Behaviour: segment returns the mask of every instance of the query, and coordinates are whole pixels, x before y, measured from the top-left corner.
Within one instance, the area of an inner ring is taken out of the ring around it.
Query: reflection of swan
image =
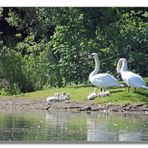
[[[118,138],[119,138],[119,141],[126,141],[131,142],[136,141],[137,142],[141,141],[141,138],[142,134],[141,133],[137,133],[133,132],[134,133],[128,133],[120,134]]]
[[[100,64],[99,59],[97,53],[93,53],[92,52],[91,57],[94,58],[95,62],[95,67],[94,71],[90,73],[89,78],[90,82],[94,85],[101,88],[101,89],[103,88],[105,89],[109,87],[118,86],[122,86],[124,85],[120,84],[119,83],[116,78],[115,78],[109,74],[105,73],[96,74],[98,73],[96,72],[98,72],[100,68]]]
[[[114,139],[115,137],[111,135],[109,130],[108,123],[106,122],[102,122],[102,114],[100,118],[99,116],[99,120],[95,120],[98,119],[98,116],[88,116],[87,119],[87,141],[89,142],[94,141],[107,142],[112,141],[112,142],[116,139]]]
[[[128,71],[127,60],[124,58],[122,58],[118,61],[117,66],[117,72],[122,74],[121,75],[121,76],[124,81],[128,86],[128,90],[131,88],[129,87],[140,88],[140,87],[143,88],[148,89],[148,88],[145,83],[141,76],[130,71]]]
[[[91,93],[88,97],[87,96],[88,100],[92,100],[96,98],[97,96],[96,90],[98,89],[95,88],[93,93]]]

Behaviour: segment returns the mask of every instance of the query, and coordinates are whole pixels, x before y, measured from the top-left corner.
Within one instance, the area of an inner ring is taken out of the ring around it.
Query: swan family
[[[60,102],[68,100],[70,100],[70,98],[69,93],[67,93],[63,92],[62,94],[56,93],[55,92],[54,96],[51,96],[47,97],[46,101],[49,105],[51,102]]]
[[[101,92],[103,90],[105,90],[110,87],[122,87],[125,85],[120,84],[116,78],[111,75],[107,73],[98,73],[100,69],[100,62],[97,53],[93,53],[89,56],[94,59],[95,63],[95,67],[93,71],[90,73],[89,78],[90,82],[95,86],[101,88]],[[120,73],[123,80],[127,85],[129,91],[130,87],[139,88],[143,88],[148,89],[148,88],[145,83],[141,76],[130,71],[128,71],[127,62],[128,61],[124,58],[122,58],[118,61],[117,66],[117,73]],[[96,96],[96,89],[92,95]],[[87,97],[89,98],[91,95]]]
[[[89,56],[94,59],[95,63],[95,67],[93,71],[90,73],[89,78],[90,82],[95,86],[100,88],[101,90],[101,92],[99,93],[95,92],[97,91],[97,88],[95,88],[93,93],[91,93],[88,97],[87,96],[88,100],[92,100],[99,96],[100,97],[102,97],[110,95],[110,92],[105,90],[108,88],[113,87],[122,87],[125,85],[120,84],[117,79],[113,76],[107,73],[98,73],[100,69],[100,62],[97,53],[93,53]],[[146,84],[141,76],[132,72],[128,70],[128,66],[127,61],[125,58],[120,58],[117,64],[117,68],[116,69],[117,73],[121,75],[121,77],[128,87],[128,90],[129,92],[131,87],[136,89],[137,88],[141,88],[148,89],[148,88],[146,85]],[[61,95],[57,93],[53,96],[48,97],[46,100],[48,103],[49,104],[52,102],[63,101],[68,100],[70,99],[69,94],[66,94],[65,92]]]
[[[97,93],[96,90],[97,92],[97,88],[94,88],[94,92],[90,94],[87,98],[89,99],[87,100],[93,100],[97,97],[102,97],[111,95],[110,94],[110,92],[109,91],[105,91],[104,93],[104,91]]]

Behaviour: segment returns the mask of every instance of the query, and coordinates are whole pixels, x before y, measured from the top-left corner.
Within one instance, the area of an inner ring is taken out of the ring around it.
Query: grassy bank
[[[127,88],[112,88],[114,89],[110,89],[111,94],[110,96],[102,97],[98,97],[94,100],[90,102],[99,103],[106,103],[110,102],[114,104],[124,104],[126,103],[137,104],[141,103],[148,104],[148,90],[140,89],[137,90],[137,92],[132,92],[135,90],[133,90],[130,92],[127,91]],[[56,92],[61,93],[64,91],[68,93],[70,93],[71,100],[76,101],[88,101],[87,98],[88,95],[93,92],[94,87],[73,87],[69,88],[63,88],[57,89],[53,88],[45,90],[35,92],[31,93],[28,93],[21,95],[21,97],[25,98],[36,99],[45,99],[49,96],[55,95],[53,94]],[[19,96],[16,97],[20,97],[20,95]]]
[[[89,102],[97,103],[101,103],[101,104],[105,103],[120,104],[120,105],[128,103],[133,104],[143,104],[148,105],[148,90],[144,89],[137,89],[135,93],[133,88],[132,90],[131,88],[131,92],[128,92],[126,87],[122,88],[115,88],[109,89],[111,93],[111,95],[110,96],[102,97],[98,97],[94,100]],[[8,97],[12,97],[24,99],[31,99],[44,100],[49,96],[53,96],[55,92],[61,93],[64,92],[69,93],[72,101],[88,101],[87,98],[88,95],[93,92],[94,88],[94,86],[75,86],[75,87],[57,88],[50,88],[43,90],[38,91],[30,93],[21,94],[16,96],[10,96]],[[148,82],[148,78],[145,78],[145,81]],[[99,89],[98,90],[99,92]]]

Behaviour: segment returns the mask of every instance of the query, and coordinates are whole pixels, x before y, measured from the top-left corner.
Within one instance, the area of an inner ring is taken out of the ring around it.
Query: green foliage
[[[3,88],[1,88],[0,91],[0,96],[5,96],[9,95],[8,90],[7,90]]]
[[[16,84],[14,83],[12,88],[11,89],[10,93],[12,94],[16,94],[16,95],[20,93],[20,89],[18,85],[19,84]]]
[[[19,25],[20,20],[21,21],[18,16],[16,12],[11,10],[10,8],[8,15],[8,19],[7,17],[6,20],[8,23],[9,24],[14,27],[18,27]]]
[[[22,63],[20,54],[15,52],[15,51],[9,48],[5,47],[4,46],[1,50],[1,56],[0,63],[1,73],[1,77],[5,79],[7,83],[5,83],[5,89],[6,89],[12,94],[16,92],[17,93],[19,89],[23,89],[24,86],[23,86],[26,82],[24,80],[24,74],[22,68]]]
[[[26,92],[41,89],[45,87],[63,87],[75,84],[87,84],[89,74],[93,69],[94,61],[88,59],[88,55],[93,52],[97,52],[99,54],[99,58],[101,62],[101,68],[100,72],[109,72],[112,74],[116,75],[116,63],[119,58],[124,57],[128,59],[130,69],[147,77],[148,71],[147,35],[148,37],[147,29],[148,27],[146,19],[148,13],[147,8],[94,8],[75,8],[71,7],[55,8],[57,7],[51,8],[41,7],[37,8],[33,7],[27,8],[23,8],[19,7],[15,8],[6,7],[4,8],[0,8],[0,48],[1,46],[0,55],[0,78],[2,81],[6,79],[7,85],[2,84],[1,89],[3,88],[10,93]]]

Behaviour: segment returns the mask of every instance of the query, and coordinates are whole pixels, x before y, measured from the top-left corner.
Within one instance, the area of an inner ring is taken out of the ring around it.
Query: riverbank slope
[[[131,92],[128,92],[126,87],[124,88],[114,88],[110,89],[111,94],[109,96],[103,97],[98,97],[94,100],[90,101],[91,100],[87,100],[87,96],[91,93],[93,92],[94,87],[88,86],[90,87],[79,86],[75,86],[77,87],[56,88],[51,88],[44,90],[34,92],[11,96],[1,96],[0,99],[0,110],[25,110],[29,111],[34,110],[51,110],[62,109],[80,111],[86,111],[113,112],[143,112],[147,114],[148,112],[148,90],[141,89],[137,89],[137,91],[131,90]],[[60,93],[65,92],[70,94],[70,100],[68,101],[52,103],[49,105],[47,104],[46,99],[49,96],[53,96],[55,92]]]

